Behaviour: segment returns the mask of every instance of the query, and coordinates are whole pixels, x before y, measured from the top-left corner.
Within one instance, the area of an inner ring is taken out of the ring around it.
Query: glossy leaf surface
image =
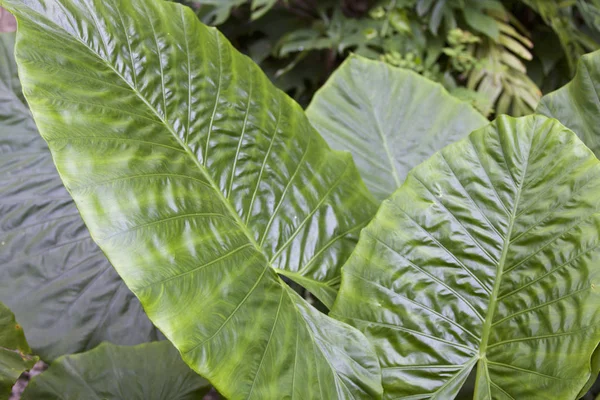
[[[309,124],[300,107],[275,87],[248,58],[238,53],[217,30],[204,27],[190,10],[169,2],[134,0],[4,1],[16,15],[20,26],[17,53],[24,90],[41,133],[48,142],[59,171],[94,238],[133,292],[138,296],[150,318],[179,349],[188,365],[210,380],[227,398],[377,398],[381,389],[379,366],[368,341],[358,330],[321,314],[290,289],[276,273],[287,275],[315,293],[326,304],[331,304],[337,290],[341,265],[355,244],[358,232],[374,215],[374,202],[348,154],[332,152]]]
[[[355,251],[343,269],[342,287],[331,314],[360,328],[375,344],[382,367],[385,397],[403,399],[451,399],[457,394],[472,368],[477,368],[475,399],[574,399],[592,374],[590,362],[600,338],[600,171],[600,163],[576,135],[554,120],[539,115],[517,119],[501,116],[495,123],[444,149],[411,171],[402,187],[383,203],[375,219],[363,231]]]
[[[13,313],[2,303],[0,303],[0,399],[8,399],[11,393],[12,387],[22,373],[32,367],[39,358],[33,355],[24,334],[23,329],[16,321]]]
[[[596,156],[600,158],[600,50],[580,57],[576,74],[573,80],[563,87],[542,97],[536,112],[557,119],[568,128],[575,132],[588,147],[594,152]]]
[[[43,373],[33,378],[23,393],[23,400],[192,400],[200,400],[210,389],[209,383],[189,368],[181,359],[176,349],[167,340],[133,346],[121,346],[105,343],[88,352],[60,357]]]
[[[324,86],[318,91],[307,110],[307,115],[312,124],[334,149],[351,151],[362,176],[370,190],[380,200],[385,199],[401,185],[409,170],[426,159],[445,146],[462,138],[473,130],[486,125],[489,121],[472,107],[450,95],[443,87],[411,71],[393,67],[382,62],[374,61],[357,56],[350,56],[334,73]]]
[[[40,136],[22,94],[13,54],[15,34],[3,33],[0,37],[0,299],[14,311],[27,333],[29,341],[37,354],[47,361],[66,353],[80,352],[94,347],[102,341],[109,341],[121,344],[135,344],[157,339],[158,333],[144,313],[139,302],[119,277],[99,248],[91,239],[74,203],[63,186],[45,142]]]

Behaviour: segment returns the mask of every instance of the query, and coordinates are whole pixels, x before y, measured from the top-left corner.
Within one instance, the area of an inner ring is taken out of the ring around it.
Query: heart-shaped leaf
[[[488,120],[468,104],[453,97],[441,86],[411,71],[396,68],[381,62],[369,60],[358,56],[350,56],[334,73],[324,86],[316,94],[307,110],[307,115],[312,124],[325,138],[334,149],[351,151],[362,176],[371,192],[380,200],[385,199],[401,185],[409,170],[426,159],[445,146],[464,137],[470,132],[487,124]]]
[[[360,328],[375,344],[382,368],[385,397],[403,399],[451,399],[456,395],[473,367],[477,365],[475,399],[574,399],[592,374],[591,359],[600,337],[600,162],[576,136],[556,121],[539,115],[517,119],[502,117],[490,126],[474,132],[467,138],[447,147],[413,170],[402,187],[383,203],[373,222],[362,231],[359,243],[343,270],[342,287],[331,314]]]
[[[356,242],[358,231],[372,218],[376,203],[363,184],[349,154],[332,152],[308,122],[301,108],[271,83],[254,63],[236,51],[217,30],[204,27],[190,10],[173,3],[151,0],[8,0],[4,3],[16,16],[19,23],[17,57],[25,93],[42,136],[47,140],[60,174],[95,239],[129,287],[141,301],[149,317],[176,346],[189,366],[210,380],[227,398],[378,398],[381,390],[379,365],[368,341],[357,329],[319,313],[284,283],[277,272],[300,282],[327,304],[333,303],[342,265]]]

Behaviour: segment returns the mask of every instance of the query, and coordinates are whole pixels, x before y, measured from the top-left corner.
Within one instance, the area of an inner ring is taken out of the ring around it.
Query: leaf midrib
[[[496,278],[490,299],[484,325],[482,332],[479,350],[479,358],[484,364],[484,368],[489,378],[487,363],[486,353],[492,328],[492,323],[495,312],[503,274],[507,256],[511,241],[511,237],[513,233],[513,229],[525,179],[526,178],[533,144],[529,142],[529,147],[520,181],[518,186],[513,177],[513,181],[517,187],[517,191],[510,216],[510,221],[504,241],[501,255],[496,272]],[[505,153],[500,136],[499,140],[502,153],[509,173],[512,179],[512,173],[510,170],[510,166],[506,160]],[[492,379],[485,379],[489,388]],[[533,124],[532,131],[535,132],[537,123]],[[476,387],[481,380],[476,379]],[[477,392],[477,386],[474,391]]]
[[[400,187],[402,182],[399,177],[394,158],[391,152],[390,147],[387,140],[387,137],[382,130],[379,118],[376,112],[373,103],[369,102],[371,110],[373,114],[378,135],[380,136],[387,158],[391,168],[391,172],[397,189]]]
[[[258,244],[249,231],[247,226],[243,223],[238,213],[234,210],[232,205],[225,197],[210,175],[206,171],[190,148],[176,133],[171,126],[158,111],[138,90],[138,89],[129,82],[112,64],[91,48],[80,38],[75,35],[70,35],[65,31],[69,37],[72,37],[107,66],[116,76],[126,84],[159,120],[169,133],[192,160],[202,175],[210,185],[233,218],[239,226],[255,249],[263,255],[265,259],[265,268],[270,266],[272,270],[275,270],[268,261],[269,259],[264,251]],[[98,24],[92,11],[90,11],[97,29],[100,31]],[[218,31],[214,28],[206,28],[214,31],[218,37]],[[48,21],[59,28],[64,31],[62,27],[50,21]],[[27,6],[33,13],[40,15],[39,13]],[[162,70],[162,61],[160,64]],[[161,72],[161,78],[164,78]],[[220,50],[220,42],[218,45]]]

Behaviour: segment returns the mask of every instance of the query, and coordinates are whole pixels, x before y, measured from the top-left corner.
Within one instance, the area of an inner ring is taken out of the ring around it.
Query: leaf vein
[[[520,315],[546,307],[561,301],[572,297],[580,293],[591,290],[591,287],[587,287],[585,288],[579,289],[566,295],[560,297],[547,302],[541,304],[537,306],[522,310],[507,316],[491,324],[492,328],[493,327],[500,324],[505,321],[512,319]]]
[[[349,271],[346,271],[345,274],[356,277],[367,283],[383,289],[384,291],[392,296],[396,296],[406,300],[410,303],[437,316],[442,319],[457,327],[478,341],[480,338],[463,326],[457,322],[450,319],[446,317],[434,310],[428,307],[423,304],[409,298],[398,293],[393,290],[386,287],[376,282],[367,280],[367,279],[359,275],[353,273]]]
[[[140,288],[136,288],[136,291],[141,291],[157,285],[163,285],[172,280],[181,278],[194,273],[229,257],[248,247],[252,247],[252,243],[247,243],[232,250],[212,260],[185,272],[171,276],[167,278],[149,284]]]
[[[469,302],[461,295],[447,284],[438,278],[431,274],[427,272],[421,267],[415,264],[410,260],[406,257],[402,255],[388,244],[384,242],[379,238],[373,235],[366,229],[363,233],[380,243],[385,247],[406,261],[407,261],[410,266],[427,276],[435,282],[441,286],[445,288],[451,293],[458,299],[464,302],[475,314],[480,320],[484,320],[480,313],[477,310],[474,305]]]
[[[131,233],[140,229],[155,225],[160,224],[167,222],[184,218],[195,217],[217,217],[227,219],[231,218],[223,214],[217,213],[187,213],[185,214],[178,215],[171,217],[165,218],[134,226],[134,227],[121,231],[115,233],[103,238],[98,239],[102,241],[106,241],[120,235]]]

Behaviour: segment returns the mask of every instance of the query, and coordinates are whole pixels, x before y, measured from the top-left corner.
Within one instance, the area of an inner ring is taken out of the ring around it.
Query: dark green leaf
[[[422,16],[426,14],[428,12],[435,0],[417,0],[416,8],[418,15]]]
[[[22,373],[32,367],[39,358],[33,355],[30,348],[26,340],[22,327],[16,321],[13,313],[2,303],[0,303],[0,399],[8,399],[11,393],[12,387]]]
[[[144,313],[138,301],[124,284],[101,251],[92,241],[75,205],[60,180],[46,144],[39,134],[23,97],[13,57],[15,34],[0,34],[0,298],[15,312],[26,331],[31,345],[36,353],[46,360],[51,360],[63,354],[83,351],[94,347],[102,341],[109,341],[121,344],[135,344],[158,338],[158,333]]]
[[[198,13],[203,22],[213,25],[220,25],[228,20],[233,9],[246,3],[248,0],[203,0],[199,2],[199,8]]]
[[[200,400],[210,389],[209,383],[189,368],[182,360],[176,349],[167,340],[135,346],[120,346],[104,343],[92,350],[84,353],[60,357],[51,364],[48,370],[33,378],[23,393],[22,400],[176,400]]]
[[[556,121],[540,116],[520,118],[501,117],[490,126],[474,132],[467,138],[447,147],[413,170],[402,187],[384,202],[372,223],[362,231],[359,244],[343,270],[342,287],[331,314],[359,327],[375,344],[382,366],[384,390],[387,398],[426,399],[451,399],[455,396],[472,369],[477,365],[475,400],[494,399],[574,399],[592,375],[591,359],[600,339],[600,172],[600,163],[576,136]]]
[[[358,330],[321,314],[289,288],[277,274],[290,276],[330,305],[336,293],[341,266],[357,240],[357,233],[372,217],[376,203],[362,183],[350,155],[331,151],[310,125],[300,107],[272,85],[256,65],[236,51],[218,31],[202,25],[190,10],[170,2],[135,0],[11,0],[4,3],[16,14],[19,25],[17,56],[27,98],[42,136],[47,140],[60,173],[92,235],[132,291],[138,296],[150,318],[181,352],[185,362],[208,379],[228,398],[378,398],[381,391],[379,364],[368,342]]]
[[[434,35],[437,35],[442,19],[446,5],[446,0],[437,0],[437,3],[433,7],[430,17],[429,22],[429,27],[431,31]]]
[[[265,14],[276,4],[277,0],[252,0],[252,6],[251,4],[252,14],[251,18],[254,20],[261,17]]]

